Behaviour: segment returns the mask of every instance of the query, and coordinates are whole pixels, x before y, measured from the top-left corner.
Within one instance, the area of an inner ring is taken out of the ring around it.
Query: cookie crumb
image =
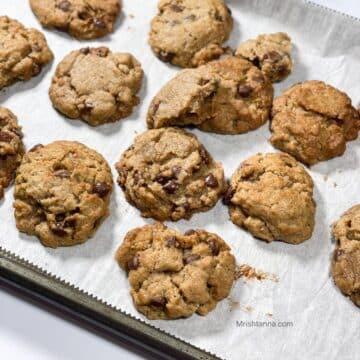
[[[279,280],[277,275],[272,273],[268,273],[261,270],[257,270],[249,265],[247,264],[243,264],[239,266],[238,267],[235,273],[235,280],[237,280],[241,278],[251,279],[255,279],[260,281],[265,280],[269,280],[274,282],[278,282]]]
[[[323,180],[324,178],[325,183],[328,179],[328,175],[324,175]]]

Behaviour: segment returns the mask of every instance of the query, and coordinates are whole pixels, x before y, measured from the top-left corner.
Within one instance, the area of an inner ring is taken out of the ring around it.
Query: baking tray
[[[24,295],[26,299],[34,301],[50,310],[56,310],[58,315],[85,326],[90,329],[117,342],[125,343],[149,356],[159,359],[192,359],[207,360],[220,358],[179,339],[101,301],[95,297],[79,289],[42,269],[15,255],[0,246],[0,289],[4,287],[14,290],[16,294]],[[360,19],[314,3],[310,1],[301,0],[309,6],[327,11],[330,17],[334,13],[360,22]]]

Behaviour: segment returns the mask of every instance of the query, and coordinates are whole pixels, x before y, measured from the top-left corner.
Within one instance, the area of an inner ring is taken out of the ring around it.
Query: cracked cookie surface
[[[10,85],[18,81],[26,81],[39,74],[44,66],[53,59],[53,55],[47,44],[45,37],[41,32],[31,28],[26,28],[19,22],[6,16],[0,16],[0,40],[1,44],[0,61],[0,89]]]
[[[13,179],[16,170],[20,164],[24,151],[24,146],[22,140],[23,135],[15,115],[11,111],[4,107],[0,106],[0,199],[3,197],[5,188],[10,184]]]
[[[189,219],[194,213],[207,211],[215,205],[223,192],[225,185],[223,168],[221,164],[214,161],[211,156],[194,135],[178,128],[161,128],[147,131],[136,138],[134,143],[122,156],[116,167],[119,174],[118,182],[124,192],[128,202],[139,209],[143,217],[150,217],[162,221],[169,220],[176,221],[182,219]]]
[[[274,100],[271,125],[272,135],[270,141],[277,148],[288,153],[305,164],[310,165],[342,155],[345,151],[347,142],[357,138],[360,127],[360,119],[358,111],[352,106],[351,99],[344,93],[335,88],[320,81],[313,80],[297,84],[286,91],[279,97]]]
[[[222,45],[229,37],[233,26],[233,22],[230,11],[226,6],[223,0],[160,0],[158,5],[159,13],[152,21],[149,42],[154,52],[160,60],[185,68],[190,67],[196,67],[205,63],[222,55],[225,51]]]
[[[289,155],[282,153],[270,153],[266,154],[258,154],[244,161],[232,176],[229,187],[224,196],[224,203],[229,206],[230,219],[235,224],[247,230],[254,236],[269,242],[277,240],[293,244],[298,244],[310,238],[314,227],[316,203],[313,199],[313,182],[309,174]]]
[[[291,72],[293,68],[293,61],[291,55],[292,46],[290,37],[285,33],[279,32],[277,33],[259,35],[257,38],[246,41],[237,48],[235,55],[240,56],[250,61],[256,66],[273,82],[277,82],[286,78]]]
[[[206,315],[216,307],[217,303],[228,296],[234,281],[235,273],[235,259],[230,250],[229,246],[217,235],[201,230],[191,230],[183,234],[160,223],[134,229],[127,234],[123,243],[119,248],[116,254],[116,258],[121,267],[127,272],[131,289],[131,293],[136,309],[151,319],[174,319],[188,317],[194,314]]]
[[[141,88],[143,77],[143,71],[140,64],[130,53],[112,53],[106,46],[98,48],[84,48],[70,53],[60,63],[53,78],[49,93],[51,101],[56,109],[71,119],[81,119],[93,126],[114,122],[131,114],[134,106],[138,105],[140,101],[136,95]]]
[[[360,306],[360,205],[356,205],[351,208],[341,216],[341,217],[333,226],[333,235],[336,241],[336,246],[333,254],[331,270],[334,281],[338,288],[358,306]]]
[[[83,243],[94,234],[102,222],[109,214],[108,206],[112,190],[112,178],[111,171],[106,161],[100,154],[80,143],[67,141],[56,141],[46,146],[38,145],[33,148],[25,155],[16,175],[15,183],[14,204],[16,225],[19,230],[28,234],[37,236],[43,245],[51,247],[68,246]]]
[[[262,72],[246,60],[231,55],[221,60],[214,61],[195,69],[187,69],[182,71],[162,88],[152,101],[147,114],[147,123],[149,128],[158,128],[170,126],[182,126],[193,125],[204,131],[225,134],[241,134],[258,128],[268,120],[271,109],[273,97],[273,88],[271,82],[264,76]]]
[[[30,0],[30,4],[33,11],[42,25],[46,28],[54,28],[61,31],[67,32],[72,36],[79,39],[93,39],[105,36],[113,31],[114,25],[121,9],[121,0]]]

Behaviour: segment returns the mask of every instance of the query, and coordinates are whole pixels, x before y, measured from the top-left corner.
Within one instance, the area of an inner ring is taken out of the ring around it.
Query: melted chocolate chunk
[[[127,262],[127,266],[129,270],[136,270],[139,266],[140,264],[139,257],[135,255],[134,257]]]

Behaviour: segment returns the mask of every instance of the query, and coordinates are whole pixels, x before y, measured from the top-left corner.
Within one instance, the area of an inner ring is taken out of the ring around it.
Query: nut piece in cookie
[[[47,44],[45,37],[42,33],[34,29],[26,29],[21,23],[6,16],[0,16],[0,41],[1,45],[0,60],[0,89],[13,84],[18,81],[26,81],[39,74],[44,66],[53,59],[53,55]]]
[[[253,236],[270,242],[275,240],[282,241],[292,244],[299,244],[310,238],[314,227],[316,203],[313,199],[313,181],[307,172],[289,155],[282,153],[269,153],[267,154],[258,154],[244,161],[232,176],[229,187],[224,197],[224,203],[229,206],[230,219],[235,224],[249,231]]]
[[[67,141],[56,141],[46,146],[38,145],[34,147],[25,155],[21,164],[17,171],[15,182],[14,204],[16,223],[17,228],[24,233],[37,236],[43,245],[51,247],[70,246],[84,242],[94,235],[99,226],[109,213],[108,207],[113,185],[111,171],[106,161],[100,154],[80,143]]]
[[[161,128],[147,131],[136,138],[134,144],[121,157],[120,161],[115,165],[119,174],[118,181],[125,194],[127,201],[141,211],[142,216],[149,217],[162,221],[169,220],[176,221],[182,219],[190,219],[194,213],[207,211],[215,205],[221,196],[225,187],[223,167],[220,163],[215,162],[211,156],[194,135],[178,128]]]
[[[147,123],[149,128],[158,128],[172,126],[182,126],[193,125],[204,131],[225,134],[241,134],[256,129],[265,123],[269,119],[273,97],[273,88],[271,82],[264,76],[262,72],[248,61],[234,56],[228,56],[221,60],[214,61],[195,69],[187,69],[182,71],[162,88],[152,101],[147,114]]]
[[[160,0],[158,5],[159,13],[152,21],[149,42],[155,54],[160,60],[185,68],[196,67],[221,56],[226,50],[221,46],[229,37],[233,26],[233,22],[230,10],[227,7],[223,0]]]
[[[336,246],[333,255],[331,267],[332,276],[337,287],[354,302],[355,305],[360,306],[360,205],[356,205],[343,214],[339,220],[333,225],[333,235],[336,241]]]
[[[8,109],[0,106],[0,199],[4,196],[4,188],[7,188],[13,179],[16,170],[20,164],[24,151],[24,146],[22,140],[23,135],[15,115]]]
[[[235,55],[246,59],[252,62],[256,66],[273,82],[277,82],[286,78],[291,72],[293,68],[293,61],[291,55],[292,46],[291,39],[286,33],[278,32],[279,33],[267,34],[263,34],[254,39],[249,40],[241,44],[236,51]]]
[[[351,99],[344,93],[335,88],[320,81],[313,80],[297,84],[286,91],[280,96],[274,100],[271,125],[272,135],[270,141],[277,148],[288,153],[305,164],[310,165],[342,155],[345,151],[347,142],[357,138],[360,127],[360,119],[358,111],[352,106]]]
[[[136,95],[141,88],[143,77],[143,71],[140,64],[130,53],[113,53],[105,47],[85,48],[72,52],[61,61],[57,68],[50,88],[49,95],[54,107],[63,114],[72,119],[81,119],[93,126],[114,122],[131,114],[134,106],[139,105],[139,99]]]
[[[105,36],[113,31],[115,22],[121,10],[121,0],[30,0],[30,4],[33,11],[42,25],[46,28],[52,28],[69,33],[72,36],[79,39],[93,39]]]
[[[235,259],[230,250],[229,246],[216,234],[209,233],[204,230],[197,230],[187,234],[180,233],[160,223],[140,227],[129,232],[116,254],[116,259],[121,267],[128,272],[128,277],[131,288],[131,294],[135,307],[149,319],[175,319],[188,317],[194,314],[205,315],[216,308],[217,303],[228,296],[234,281],[235,273]]]

